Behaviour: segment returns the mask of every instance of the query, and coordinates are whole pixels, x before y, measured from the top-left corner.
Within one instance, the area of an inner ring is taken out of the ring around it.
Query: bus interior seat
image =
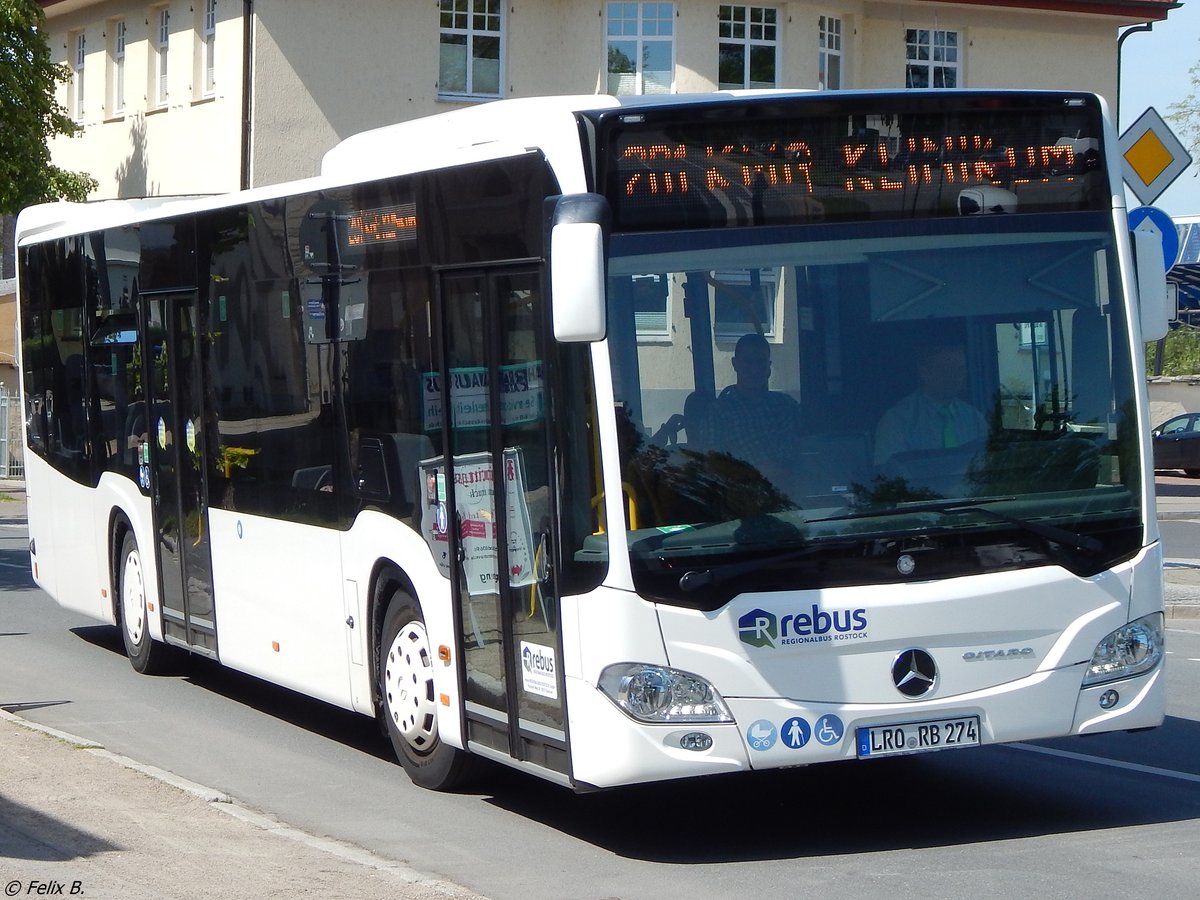
[[[684,429],[687,435],[688,444],[702,448],[710,444],[712,440],[711,412],[715,398],[711,392],[697,390],[690,393],[685,400],[683,409]]]
[[[124,425],[122,433],[124,437],[124,446],[119,448],[121,457],[124,463],[130,466],[137,465],[140,461],[137,457],[138,449],[141,442],[148,439],[148,429],[145,405],[145,401],[137,400],[128,404],[126,408]]]
[[[306,467],[295,470],[292,479],[292,487],[303,490],[317,491],[332,487],[332,467],[328,465],[321,465],[317,466]]]
[[[400,504],[411,508],[416,503],[419,462],[435,455],[431,439],[426,434],[391,433],[364,433],[360,435],[356,473],[356,481],[359,494],[364,498],[386,504]]]

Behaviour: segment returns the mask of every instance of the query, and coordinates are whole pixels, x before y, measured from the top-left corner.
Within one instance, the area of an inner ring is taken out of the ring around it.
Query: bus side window
[[[23,374],[31,424],[30,446],[60,471],[79,483],[91,483],[91,466],[88,445],[87,416],[83,389],[85,375],[82,360],[82,336],[83,304],[80,238],[69,238],[36,246],[24,252],[23,261],[27,298],[23,328]]]

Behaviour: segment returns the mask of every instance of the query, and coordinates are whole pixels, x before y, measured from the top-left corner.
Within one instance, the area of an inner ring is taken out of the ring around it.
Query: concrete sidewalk
[[[143,896],[173,900],[200,898],[364,898],[394,897],[409,900],[465,900],[481,896],[456,885],[430,877],[352,845],[303,833],[218,793],[116,755],[79,738],[34,726],[0,709],[0,878],[8,897],[44,895],[83,896],[89,900]]]

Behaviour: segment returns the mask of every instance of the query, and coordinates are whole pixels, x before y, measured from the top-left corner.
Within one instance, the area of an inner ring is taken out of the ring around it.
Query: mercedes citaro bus
[[[1166,332],[1165,285],[1155,236],[1128,232],[1114,131],[1098,96],[1059,92],[901,91],[720,94],[654,98],[564,97],[497,102],[352,136],[327,153],[319,177],[217,197],[154,198],[31,207],[19,216],[19,304],[31,562],[37,583],[62,606],[120,627],[132,666],[146,673],[187,651],[379,720],[415,783],[445,789],[482,756],[579,789],[1154,726],[1164,718],[1162,554],[1154,511],[1141,344]]]

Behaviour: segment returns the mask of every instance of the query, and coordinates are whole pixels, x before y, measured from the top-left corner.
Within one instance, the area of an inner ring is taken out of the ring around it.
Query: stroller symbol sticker
[[[757,720],[751,724],[747,732],[747,738],[750,746],[753,750],[762,751],[768,750],[775,744],[778,734],[775,724],[767,720]]]

